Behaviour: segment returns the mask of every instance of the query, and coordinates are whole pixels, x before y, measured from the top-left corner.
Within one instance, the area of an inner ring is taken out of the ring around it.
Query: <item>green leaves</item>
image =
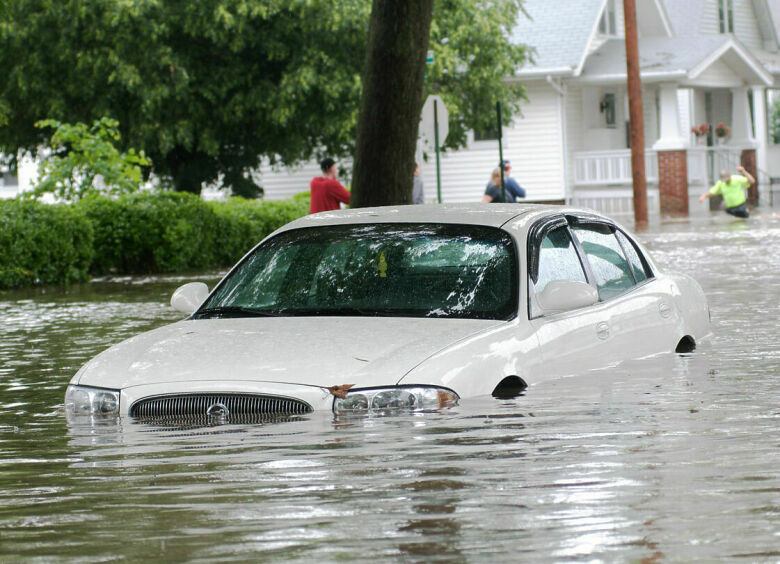
[[[450,114],[449,133],[446,148],[457,148],[465,145],[468,130],[495,130],[495,107],[497,101],[502,101],[504,124],[509,124],[525,99],[522,86],[509,80],[528,57],[528,46],[513,43],[511,32],[518,18],[525,17],[521,0],[436,0],[429,47],[434,51],[434,64],[427,66],[426,95],[436,93],[442,96]]]
[[[201,182],[243,178],[264,159],[289,164],[324,153],[342,157],[353,153],[371,0],[66,0],[16,0],[0,3],[0,64],[5,78],[0,83],[0,150],[13,161],[18,152],[37,153],[49,134],[33,124],[48,117],[66,123],[91,123],[106,116],[118,121],[121,138],[113,140],[117,150],[143,149],[158,177],[171,180],[178,189],[199,192]],[[444,98],[451,116],[449,146],[463,146],[467,131],[492,119],[496,99],[503,100],[507,121],[522,99],[522,89],[505,81],[526,56],[525,49],[510,43],[510,29],[521,13],[520,0],[436,0],[429,47],[435,51],[435,63],[429,67],[425,94],[438,93]]]
[[[120,138],[117,121],[109,118],[102,118],[89,127],[84,123],[69,124],[50,119],[38,122],[35,127],[56,129],[49,142],[52,153],[44,157],[39,168],[39,180],[28,196],[37,198],[48,192],[65,201],[73,201],[81,199],[88,195],[100,193],[110,195],[116,195],[133,192],[141,186],[141,167],[152,164],[142,153],[138,155],[132,148],[123,154],[113,146]]]

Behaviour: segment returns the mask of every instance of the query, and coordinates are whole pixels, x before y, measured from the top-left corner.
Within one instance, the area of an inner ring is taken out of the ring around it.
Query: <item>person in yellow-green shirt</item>
[[[746,189],[755,183],[755,179],[743,166],[737,166],[736,171],[741,174],[731,175],[728,170],[724,169],[720,171],[720,180],[707,192],[700,196],[699,201],[702,202],[706,199],[716,195],[722,195],[726,206],[726,212],[737,217],[744,218],[750,217],[746,205]]]

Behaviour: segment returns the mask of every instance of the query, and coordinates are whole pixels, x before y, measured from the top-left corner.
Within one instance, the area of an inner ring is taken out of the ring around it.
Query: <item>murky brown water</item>
[[[73,288],[0,293],[0,562],[190,561],[195,562],[265,561],[324,562],[377,560],[395,562],[603,562],[780,561],[780,346],[778,342],[780,311],[780,218],[767,216],[733,224],[723,215],[656,226],[641,236],[661,266],[695,275],[710,298],[715,336],[713,344],[687,356],[669,355],[613,370],[536,385],[514,400],[475,399],[443,413],[335,420],[329,412],[273,424],[178,430],[136,424],[68,426],[61,408],[65,385],[81,363],[114,342],[179,318],[167,305],[170,292],[183,281],[178,278],[130,279]]]

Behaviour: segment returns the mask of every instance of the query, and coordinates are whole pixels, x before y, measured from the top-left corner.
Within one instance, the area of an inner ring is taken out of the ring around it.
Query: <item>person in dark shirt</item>
[[[506,190],[513,196],[513,202],[515,198],[524,198],[526,195],[526,190],[521,186],[518,183],[511,175],[511,164],[509,160],[503,160],[504,172],[504,182]]]
[[[310,183],[310,213],[335,210],[340,209],[340,203],[349,204],[351,195],[337,179],[338,172],[335,161],[329,157],[322,160],[320,164],[323,175],[319,176],[313,178]]]
[[[484,203],[509,203],[514,202],[514,198],[510,193],[508,189],[502,190],[501,185],[501,172],[500,168],[495,168],[492,173],[491,177],[481,201]]]

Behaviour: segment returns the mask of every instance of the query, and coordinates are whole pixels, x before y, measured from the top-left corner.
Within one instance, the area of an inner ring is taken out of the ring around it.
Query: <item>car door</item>
[[[540,353],[542,358],[541,369],[545,377],[550,377],[574,374],[603,366],[604,328],[609,318],[609,313],[601,303],[569,311],[549,314],[543,311],[538,301],[538,296],[552,280],[565,280],[592,283],[583,263],[583,258],[573,238],[566,219],[562,215],[555,218],[549,218],[530,228],[528,240],[529,306],[529,318],[538,338]]]
[[[628,236],[610,222],[587,218],[570,218],[572,232],[585,258],[585,265],[597,287],[601,304],[599,308],[604,316],[600,323],[598,334],[603,343],[601,354],[613,363],[630,358],[638,358],[649,355],[674,350],[676,339],[675,329],[676,315],[669,293],[660,287],[638,249]]]

